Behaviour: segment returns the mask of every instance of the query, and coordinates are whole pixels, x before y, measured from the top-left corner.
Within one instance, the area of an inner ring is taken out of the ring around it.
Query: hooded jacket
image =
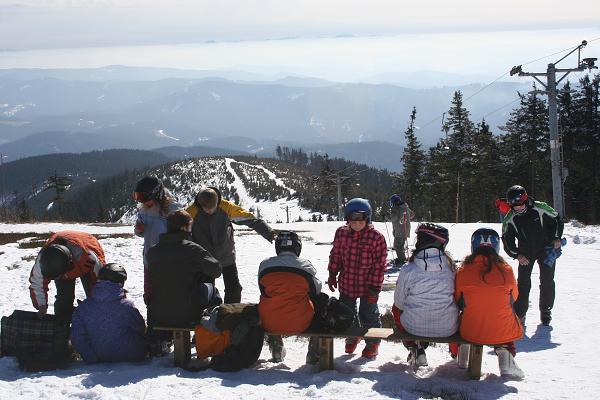
[[[98,272],[105,263],[105,256],[102,247],[96,238],[92,235],[88,233],[76,231],[60,231],[53,234],[43,246],[44,249],[53,244],[60,244],[66,246],[71,251],[73,268],[57,279],[74,279],[89,274],[91,285],[95,284],[97,278]],[[29,290],[33,306],[37,309],[47,306],[48,294],[48,286],[51,280],[43,277],[41,269],[40,258],[39,253],[31,271],[29,280],[30,284]]]
[[[217,192],[218,198],[217,208],[214,214],[210,215],[203,211],[202,207],[196,201],[185,209],[194,219],[192,230],[192,239],[206,250],[219,261],[223,267],[225,267],[235,264],[235,254],[234,231],[232,223],[248,226],[269,241],[273,241],[273,233],[271,229],[262,219],[258,219],[251,213],[239,206],[233,203],[221,198],[221,192],[216,188],[210,187]]]
[[[432,337],[446,337],[455,333],[458,329],[458,308],[454,300],[454,284],[455,272],[444,252],[436,248],[428,248],[418,251],[415,255],[414,260],[404,265],[400,270],[394,295],[394,305],[401,311],[400,320],[406,331],[414,335]]]
[[[189,327],[201,319],[203,312],[207,305],[201,294],[200,285],[207,282],[212,282],[221,275],[221,264],[199,245],[187,239],[189,234],[183,231],[165,233],[160,236],[159,243],[150,249],[148,253],[148,268],[152,293],[149,300],[149,311],[155,324],[160,325]]]
[[[512,305],[518,296],[518,288],[512,268],[506,263],[492,266],[491,271],[485,275],[485,282],[482,277],[483,272],[487,269],[487,257],[483,255],[477,255],[472,263],[463,263],[456,273],[455,290],[454,297],[462,311],[460,323],[460,331],[461,337],[470,342],[484,344],[502,344],[514,341],[522,337],[523,332],[520,322],[513,309]]]
[[[145,359],[147,351],[144,320],[131,301],[127,300],[123,288],[118,284],[110,281],[102,280],[97,283],[91,297],[81,302],[74,312],[72,321],[71,336],[71,342],[86,363],[104,362],[141,361]]]
[[[308,260],[299,257],[293,252],[285,251],[276,256],[268,258],[262,261],[259,267],[258,278],[261,295],[258,308],[262,326],[266,331],[284,334],[297,334],[306,330],[310,325],[315,313],[315,307],[312,300],[321,292],[321,283],[316,276],[316,270]]]
[[[564,225],[557,211],[545,203],[529,199],[526,210],[522,213],[515,213],[513,209],[506,215],[503,221],[502,228],[503,234],[502,239],[505,252],[514,259],[520,254],[525,256],[532,260],[541,257],[544,253],[544,247],[549,245],[555,240],[561,238],[563,231]],[[516,239],[519,245],[515,244]]]

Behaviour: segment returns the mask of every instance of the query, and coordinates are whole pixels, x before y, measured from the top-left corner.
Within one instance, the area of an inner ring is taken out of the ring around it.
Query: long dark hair
[[[485,283],[487,283],[485,278],[492,270],[495,265],[503,278],[503,283],[506,283],[505,279],[504,272],[500,265],[506,264],[506,261],[499,255],[495,252],[493,248],[489,247],[482,246],[475,249],[473,253],[467,256],[463,262],[463,265],[468,264],[474,263],[476,256],[483,255],[486,259],[486,268],[481,273],[481,280]]]

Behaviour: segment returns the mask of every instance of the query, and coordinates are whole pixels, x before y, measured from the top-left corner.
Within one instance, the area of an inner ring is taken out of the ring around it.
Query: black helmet
[[[444,250],[449,240],[449,232],[445,227],[432,223],[426,223],[420,223],[416,230],[416,239],[415,250],[419,250],[432,247]]]
[[[57,244],[52,244],[41,250],[39,260],[42,274],[44,278],[53,279],[57,278],[73,268],[72,259],[72,255],[69,249],[65,246]]]
[[[388,201],[390,206],[392,207],[397,206],[403,204],[403,201],[401,196],[397,194],[393,194],[389,199]]]
[[[526,191],[522,186],[518,185],[514,185],[507,190],[506,198],[511,207],[512,207],[524,204],[528,199],[528,195]]]
[[[275,241],[275,245],[276,253],[279,254],[284,251],[290,251],[294,253],[298,256],[300,255],[302,247],[302,242],[299,236],[295,232],[289,231],[282,231],[277,234]]]
[[[146,202],[152,200],[161,201],[165,196],[165,191],[164,187],[162,183],[157,177],[153,176],[146,176],[137,182],[135,188],[134,195],[134,199],[139,202]]]
[[[127,273],[125,269],[120,264],[114,263],[108,263],[103,266],[100,270],[98,274],[98,280],[106,280],[111,281],[115,283],[122,284],[126,281],[127,277]]]

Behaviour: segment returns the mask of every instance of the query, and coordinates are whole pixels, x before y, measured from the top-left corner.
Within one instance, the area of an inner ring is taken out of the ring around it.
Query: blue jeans
[[[379,309],[377,304],[372,304],[367,301],[367,295],[359,298],[360,302],[358,312],[358,321],[355,319],[354,325],[370,328],[379,328],[382,326],[381,322]],[[353,298],[340,294],[339,299],[340,301],[350,307],[356,314],[356,298]],[[371,339],[366,341],[367,343],[372,342],[377,343],[381,340]]]

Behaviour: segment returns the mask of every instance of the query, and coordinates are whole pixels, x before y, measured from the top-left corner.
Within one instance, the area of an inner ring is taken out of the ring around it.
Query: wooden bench
[[[470,350],[468,370],[469,377],[472,379],[480,379],[483,350],[483,345],[470,343],[464,340],[457,334],[449,337],[441,338],[431,338],[416,336],[406,333],[399,333],[390,328],[353,328],[341,333],[305,332],[294,335],[281,335],[285,336],[317,337],[319,345],[319,371],[328,370],[332,370],[334,365],[334,339],[338,338],[361,337],[365,339],[379,339],[394,342],[399,342],[403,340],[424,341],[438,343],[449,343],[470,344]],[[190,332],[195,328],[155,327],[154,330],[172,331],[174,343],[174,365],[180,367],[184,367],[191,358],[191,339]],[[277,335],[279,333],[267,332],[267,334]]]

